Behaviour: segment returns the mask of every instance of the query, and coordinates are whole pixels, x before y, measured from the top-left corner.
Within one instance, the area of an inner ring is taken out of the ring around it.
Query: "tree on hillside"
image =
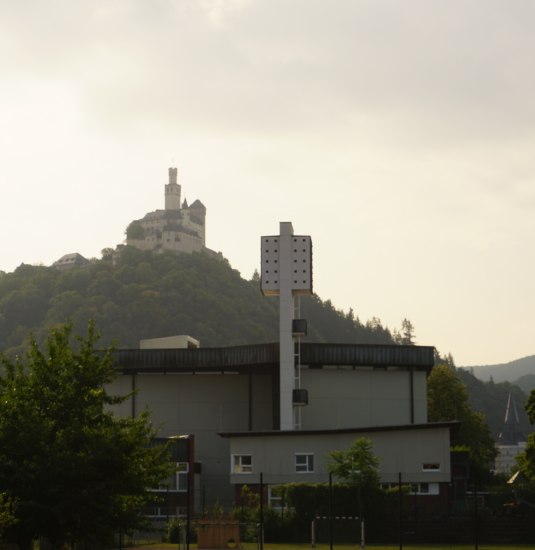
[[[434,367],[428,379],[428,421],[461,421],[460,430],[453,436],[452,445],[467,448],[470,453],[470,460],[473,467],[477,469],[480,477],[491,469],[496,455],[496,449],[488,427],[482,414],[472,410],[468,403],[468,396],[466,387],[457,375],[455,369],[448,365],[441,364]]]
[[[276,341],[278,337],[278,300],[263,297],[259,289],[259,280],[246,281],[228,263],[201,253],[185,254],[155,253],[123,245],[112,252],[104,250],[102,259],[64,271],[51,267],[25,265],[0,278],[0,350],[12,357],[27,350],[27,334],[32,333],[38,343],[44,344],[51,328],[67,322],[72,324],[74,333],[83,334],[89,319],[93,319],[103,334],[101,345],[115,345],[122,348],[136,348],[140,340],[172,334],[188,334],[200,340],[204,347],[232,346]],[[301,316],[308,321],[307,342],[378,344],[393,344],[392,333],[376,317],[363,323],[355,312],[345,313],[314,295],[301,298]]]
[[[402,322],[400,331],[394,331],[394,339],[395,343],[402,345],[415,345],[415,336],[414,332],[415,330],[414,326],[410,320],[405,317]]]
[[[52,332],[47,339],[44,352],[32,339],[25,361],[12,362],[3,357],[4,372],[0,380],[0,491],[17,502],[14,511],[16,522],[7,530],[7,539],[18,543],[20,549],[31,548],[33,539],[45,537],[54,548],[77,542],[102,544],[110,542],[114,534],[143,524],[139,509],[152,498],[149,488],[158,486],[171,472],[170,457],[166,445],[152,445],[155,435],[146,412],[137,418],[116,418],[110,409],[126,398],[109,394],[105,387],[115,376],[110,350],[98,353],[94,347],[98,337],[91,323],[86,338],[71,338],[71,327],[65,326]]]

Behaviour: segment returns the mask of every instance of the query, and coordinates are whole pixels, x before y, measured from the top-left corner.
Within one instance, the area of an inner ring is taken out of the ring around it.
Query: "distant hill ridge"
[[[123,246],[118,251],[104,250],[102,259],[91,261],[86,265],[65,270],[42,266],[21,265],[12,273],[0,273],[0,351],[10,354],[23,352],[30,332],[41,342],[50,329],[59,323],[72,322],[75,333],[84,335],[89,319],[93,319],[102,336],[101,345],[113,344],[119,348],[137,348],[141,339],[181,334],[188,334],[198,339],[203,347],[249,344],[278,340],[278,300],[261,296],[258,279],[246,280],[224,260],[214,258],[204,252],[185,253],[143,251],[130,246]],[[393,344],[394,336],[376,319],[363,323],[351,312],[345,313],[334,308],[330,301],[322,301],[317,295],[301,299],[301,316],[308,321],[308,341],[341,343]]]
[[[488,381],[492,379],[495,382],[503,382],[507,381],[517,385],[528,393],[535,387],[535,355],[530,355],[510,362],[501,364],[460,367],[471,371],[475,377],[483,381]]]

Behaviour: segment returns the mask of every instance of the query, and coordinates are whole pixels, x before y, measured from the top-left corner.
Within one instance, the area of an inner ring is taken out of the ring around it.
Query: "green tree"
[[[466,387],[458,376],[454,368],[448,365],[442,364],[434,367],[428,379],[428,420],[432,422],[445,421],[460,421],[461,425],[458,431],[453,437],[452,442],[454,446],[469,449],[472,467],[478,471],[478,476],[481,480],[483,474],[488,474],[496,456],[496,451],[493,438],[482,414],[472,410],[468,402],[468,396]]]
[[[415,343],[414,326],[411,321],[406,318],[404,318],[401,324],[401,328],[399,332],[395,330],[394,333],[394,339],[395,343],[402,345],[414,345]]]
[[[517,457],[517,462],[522,473],[531,481],[535,481],[535,433],[531,433],[528,437],[527,441],[526,450]],[[528,400],[525,406],[525,410],[528,416],[528,418],[531,424],[535,424],[535,390],[531,390]]]
[[[30,548],[33,539],[45,537],[54,548],[67,543],[109,543],[115,533],[141,526],[144,520],[139,511],[151,498],[150,488],[158,486],[171,472],[171,462],[167,446],[152,444],[156,434],[149,421],[148,412],[136,418],[118,418],[112,413],[113,406],[126,398],[109,394],[106,387],[115,377],[110,350],[98,353],[94,346],[99,338],[91,322],[86,338],[72,338],[70,326],[64,326],[50,333],[43,352],[35,341],[31,340],[25,361],[12,362],[3,357],[4,374],[0,380],[0,490],[16,501],[15,515],[16,523],[8,529],[7,536],[22,549]]]
[[[328,458],[328,471],[348,485],[372,489],[377,488],[380,482],[379,471],[379,458],[374,454],[372,441],[362,437],[355,440],[351,446],[345,450],[335,450],[329,453]]]
[[[127,228],[125,234],[126,232],[127,239],[145,239],[145,232],[141,224],[137,222],[131,222]]]
[[[1,542],[4,533],[7,528],[11,526],[16,522],[14,512],[16,501],[8,496],[6,493],[0,493],[0,540]]]
[[[374,454],[372,440],[360,436],[347,450],[335,450],[329,453],[327,463],[328,471],[341,480],[347,487],[356,489],[357,495],[357,510],[362,526],[365,517],[369,517],[369,511],[376,505],[380,491],[379,458]]]

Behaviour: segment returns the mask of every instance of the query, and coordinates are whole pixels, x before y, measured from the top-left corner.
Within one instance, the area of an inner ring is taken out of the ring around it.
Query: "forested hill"
[[[278,299],[262,297],[257,280],[247,281],[226,262],[210,258],[204,254],[178,255],[167,253],[156,255],[129,247],[122,247],[119,255],[110,253],[84,267],[75,267],[67,271],[59,271],[53,267],[21,265],[12,273],[0,273],[0,350],[10,354],[22,352],[31,333],[41,342],[51,326],[71,321],[77,334],[85,334],[89,318],[95,320],[103,345],[113,344],[120,348],[138,348],[140,339],[181,334],[188,334],[200,340],[203,347],[247,344],[278,341]],[[358,343],[393,343],[392,333],[376,319],[363,323],[350,312],[344,313],[336,310],[329,301],[313,296],[301,298],[301,316],[308,320],[309,332],[308,341],[320,341]]]
[[[457,372],[461,380],[466,386],[469,398],[469,402],[474,411],[483,413],[492,435],[497,440],[504,427],[505,414],[510,393],[515,402],[518,415],[519,423],[517,430],[526,436],[533,431],[533,427],[529,422],[525,409],[529,391],[525,392],[518,385],[505,381],[495,383],[493,380],[485,382],[475,377],[471,371],[460,367]]]

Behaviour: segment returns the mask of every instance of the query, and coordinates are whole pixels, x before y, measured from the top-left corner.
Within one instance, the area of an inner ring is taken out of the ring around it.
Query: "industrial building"
[[[262,484],[267,487],[289,482],[322,482],[328,480],[327,459],[329,451],[348,448],[357,437],[369,438],[380,461],[380,480],[387,485],[400,480],[413,486],[413,492],[436,502],[445,500],[452,477],[450,459],[450,431],[456,422],[428,423],[427,418],[427,378],[434,362],[434,347],[419,346],[338,344],[315,344],[302,341],[306,333],[306,320],[299,319],[299,295],[312,293],[312,243],[310,237],[294,235],[291,223],[282,222],[280,235],[261,238],[261,289],[265,296],[279,296],[280,336],[278,343],[218,348],[202,348],[194,338],[181,336],[142,341],[139,350],[119,350],[114,355],[119,374],[110,391],[131,396],[119,406],[118,414],[135,416],[147,408],[151,410],[153,424],[161,429],[161,437],[179,440],[178,475],[166,491],[166,504],[153,511],[152,515],[169,517],[182,513],[187,494],[196,513],[217,505],[229,510],[234,505],[242,487]]]

